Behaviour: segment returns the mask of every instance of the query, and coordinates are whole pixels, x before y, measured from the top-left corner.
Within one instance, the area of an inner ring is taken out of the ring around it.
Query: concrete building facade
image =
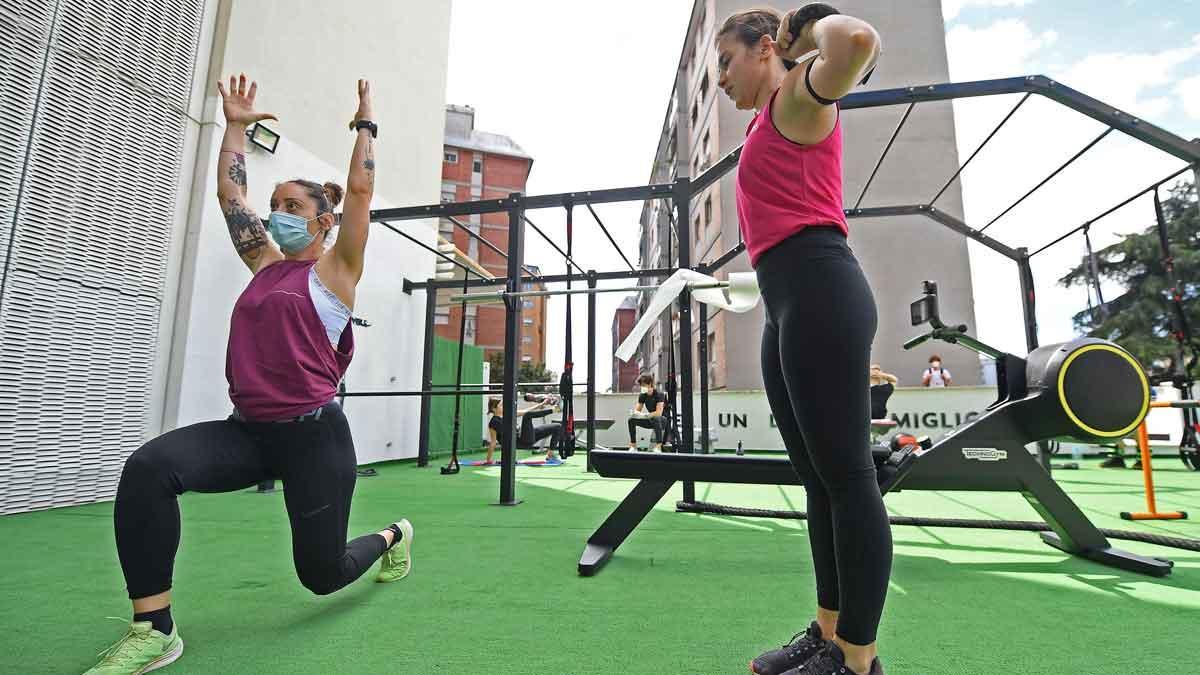
[[[901,378],[901,384],[916,384],[930,354],[937,348],[960,384],[979,383],[981,369],[977,357],[970,352],[929,345],[906,353],[900,346],[915,330],[908,322],[908,304],[919,295],[921,280],[938,280],[944,316],[974,325],[974,306],[966,239],[922,217],[850,220],[850,242],[872,286],[880,317],[872,357]],[[695,0],[650,177],[653,183],[669,182],[680,176],[696,177],[742,142],[753,111],[738,111],[718,87],[716,33],[726,16],[751,6],[740,0]],[[940,0],[849,1],[836,3],[840,10],[870,22],[882,36],[884,53],[866,90],[945,82],[949,79]],[[944,102],[924,104],[915,109],[873,182],[861,206],[925,203],[959,167],[952,104]],[[693,198],[690,223],[675,224],[668,203],[646,202],[641,215],[640,255],[642,267],[670,266],[677,261],[678,241],[671,227],[688,227],[692,243],[691,264],[713,260],[740,242],[734,191],[735,171]],[[759,359],[763,310],[761,305],[747,314],[711,313],[706,336],[699,333],[697,307],[693,308],[693,334],[688,339],[696,356],[700,341],[707,341],[709,360],[703,365],[695,355],[693,377],[705,366],[713,389],[758,389],[762,387]],[[844,130],[844,199],[848,208],[856,203],[882,151],[905,109],[901,107],[848,111],[841,117]],[[665,377],[667,336],[679,340],[677,318],[668,312],[643,341],[637,361],[640,367]],[[937,201],[938,208],[962,218],[962,200],[956,182]],[[750,270],[748,257],[742,253],[717,275]],[[786,12],[796,5],[776,0],[764,3]],[[643,293],[642,310],[650,299]]]

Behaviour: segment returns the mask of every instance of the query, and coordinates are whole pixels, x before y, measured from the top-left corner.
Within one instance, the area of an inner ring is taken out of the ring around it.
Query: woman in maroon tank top
[[[347,419],[333,398],[353,354],[353,336],[349,321],[362,271],[374,180],[374,125],[369,83],[358,80],[358,108],[350,127],[354,136],[344,209],[335,243],[327,247],[326,240],[340,219],[332,212],[343,196],[340,186],[297,179],[276,185],[270,200],[271,215],[265,226],[247,201],[246,127],[274,116],[253,110],[257,86],[243,75],[218,84],[226,123],[216,171],[218,199],[235,249],[252,275],[231,316],[226,368],[234,411],[228,419],[198,423],[165,433],[132,453],[123,469],[113,510],[118,552],[133,607],[133,620],[125,637],[105,652],[94,673],[138,673],[168,665],[180,656],[184,647],[170,610],[173,566],[180,535],[178,495],[186,491],[215,493],[241,490],[268,479],[282,479],[296,572],[303,585],[317,595],[330,594],[358,578],[379,559],[383,561],[376,581],[387,582],[404,578],[411,568],[412,526],[403,519],[375,533],[345,540],[357,465]]]
[[[842,209],[842,135],[837,100],[868,76],[880,52],[880,37],[870,25],[824,4],[812,4],[783,16],[766,8],[731,15],[717,32],[718,86],[743,110],[755,110],[741,154],[736,184],[739,225],[763,296],[765,311],[761,357],[765,391],[791,461],[805,486],[817,604],[814,622],[781,648],[765,652],[751,662],[750,671],[762,675],[883,674],[874,644],[890,576],[891,536],[869,446],[870,401],[867,374],[877,320],[872,292],[846,241],[847,228]],[[766,600],[756,615],[792,621],[795,603]]]

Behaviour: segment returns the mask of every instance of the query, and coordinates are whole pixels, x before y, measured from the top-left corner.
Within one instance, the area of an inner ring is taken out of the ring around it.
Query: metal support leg
[[[615,551],[668,491],[675,481],[642,479],[593,534],[589,538],[578,565],[578,573],[583,576],[593,576],[605,565]]]
[[[421,389],[426,392],[432,389],[432,377],[435,319],[437,292],[437,288],[426,288],[426,297],[425,328],[422,368]],[[426,467],[429,463],[429,428],[431,416],[431,397],[426,394],[421,396],[419,430],[419,439],[417,467]]]
[[[504,412],[502,430],[503,438],[501,458],[501,472],[499,505],[508,506],[520,504],[515,491],[516,453],[517,431],[516,426],[518,365],[518,345],[520,337],[520,322],[521,304],[519,300],[511,297],[506,299],[505,342],[502,395]],[[511,293],[521,291],[521,267],[523,260],[524,207],[521,192],[509,194],[512,204],[509,209],[508,256],[506,291]]]
[[[586,466],[588,472],[593,472],[591,453],[595,446],[595,399],[596,363],[596,293],[590,293],[587,298],[587,322],[588,326],[587,339],[587,386],[586,390],[587,422],[587,455]],[[588,289],[595,289],[597,284],[596,274],[595,270],[589,270],[587,283]]]

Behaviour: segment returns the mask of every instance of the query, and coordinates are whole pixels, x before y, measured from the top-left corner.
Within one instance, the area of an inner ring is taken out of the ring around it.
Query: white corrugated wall
[[[112,497],[124,458],[141,443],[152,410],[160,315],[167,291],[168,262],[185,141],[186,119],[204,7],[204,0],[16,0],[0,7],[0,273],[0,514],[96,501]]]

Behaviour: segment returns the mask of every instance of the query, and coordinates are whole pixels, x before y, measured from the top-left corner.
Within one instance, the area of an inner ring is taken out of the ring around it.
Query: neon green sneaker
[[[376,578],[376,582],[385,583],[401,580],[409,574],[412,568],[411,551],[413,539],[413,527],[406,518],[396,523],[403,534],[401,541],[385,552],[381,559],[381,568]]]
[[[153,629],[151,622],[131,622],[127,634],[113,645],[100,653],[101,661],[83,675],[138,675],[162,668],[174,662],[182,655],[184,644],[178,633],[177,626],[173,626],[170,635],[165,635]]]

